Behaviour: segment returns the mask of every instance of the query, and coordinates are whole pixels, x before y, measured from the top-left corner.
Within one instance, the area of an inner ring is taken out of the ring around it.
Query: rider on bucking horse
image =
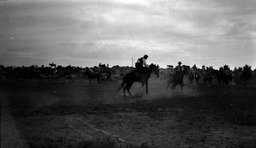
[[[138,59],[135,65],[137,71],[140,72],[144,72],[146,68],[148,68],[149,67],[147,63],[146,62],[146,61],[148,57],[148,55],[144,55],[144,56]]]

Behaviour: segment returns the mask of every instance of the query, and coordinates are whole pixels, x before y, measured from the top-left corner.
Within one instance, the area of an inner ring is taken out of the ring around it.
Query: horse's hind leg
[[[132,84],[133,83],[129,83],[125,86],[130,96],[132,96],[129,89],[131,88]]]
[[[123,89],[123,93],[124,97],[126,97],[125,90],[127,90],[130,96],[132,96],[129,90],[129,87],[128,89],[126,85]]]
[[[97,77],[97,80],[99,84],[100,82],[100,77]]]
[[[148,94],[148,81],[144,82],[146,83],[146,94]]]
[[[171,83],[168,83],[167,87],[166,88],[166,92],[168,88]]]
[[[129,90],[132,84],[129,83],[127,84],[123,87],[123,91],[124,97],[126,97],[125,90],[127,90],[130,96],[132,96]]]
[[[171,87],[172,93],[173,93],[176,86],[174,83]]]
[[[132,96],[128,88],[127,90],[130,96]]]
[[[123,94],[125,98],[126,96],[125,91],[126,87],[125,85],[123,88]]]

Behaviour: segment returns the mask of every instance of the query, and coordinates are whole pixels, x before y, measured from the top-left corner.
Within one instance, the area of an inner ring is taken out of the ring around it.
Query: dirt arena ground
[[[106,82],[98,85],[94,80],[92,85],[85,80],[23,80],[1,81],[0,86],[1,108],[1,148],[54,147],[146,147],[203,147],[225,147],[229,148],[244,147],[256,147],[256,87],[252,81],[250,85],[234,86],[226,86],[226,87],[215,85],[211,87],[207,87],[203,85],[186,85],[182,94],[179,87],[172,93],[169,91],[165,92],[166,82],[162,80],[151,78],[149,84],[149,94],[145,95],[145,88],[141,88],[141,84],[136,83],[132,86],[131,91],[134,96],[124,98],[121,91],[116,91],[121,82],[117,83]]]

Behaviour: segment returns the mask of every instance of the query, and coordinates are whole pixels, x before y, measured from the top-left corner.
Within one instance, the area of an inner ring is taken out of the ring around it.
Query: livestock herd
[[[190,66],[185,66],[184,64],[183,69],[189,69],[185,71],[185,75],[187,76],[189,82],[187,83],[193,84],[194,82],[198,84],[202,83],[208,86],[212,86],[215,81],[217,85],[221,85],[226,86],[232,84],[238,85],[243,81],[251,80],[256,78],[256,68],[253,72],[250,66],[246,65],[242,68],[243,67],[235,68],[234,70],[230,70],[230,69],[227,65],[223,65],[225,66],[219,68],[218,70],[211,67],[202,67],[202,69],[198,68],[194,66],[191,69]],[[168,84],[173,83],[173,82],[175,75],[175,71],[176,70],[171,67],[166,69],[162,69],[160,73],[161,77],[161,79],[166,79]]]
[[[73,66],[70,65],[65,67],[60,65],[56,66],[56,65],[50,62],[49,66],[39,66],[33,65],[28,67],[22,66],[23,67],[10,66],[6,66],[0,65],[0,80],[17,79],[57,79],[61,78],[72,79],[88,79],[91,84],[90,79],[97,78],[99,83],[102,81],[118,82],[117,81],[122,79],[126,74],[134,70],[134,67],[124,66],[118,66],[118,65],[111,67],[105,65],[99,64],[99,66],[89,67],[85,67],[85,68]],[[213,85],[213,80],[221,85],[228,85],[232,82],[234,84],[239,85],[239,82],[249,80],[255,78],[256,74],[256,70],[252,71],[251,66],[245,65],[244,67],[236,68],[232,70],[226,65],[225,65],[217,70],[210,67],[200,69],[194,66],[192,67],[183,65],[184,68],[188,68],[188,71],[184,74],[188,77],[189,83],[197,83],[195,84],[203,83],[209,86]],[[160,68],[160,78],[166,80],[169,84],[175,72],[174,68],[170,67],[166,68]]]

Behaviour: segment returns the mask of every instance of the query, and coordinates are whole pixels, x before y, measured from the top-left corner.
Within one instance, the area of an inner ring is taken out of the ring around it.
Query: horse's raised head
[[[159,77],[159,73],[160,69],[159,71],[159,66],[152,63],[152,64],[149,65],[149,69],[152,71],[154,71],[154,73],[155,73],[157,77]]]

